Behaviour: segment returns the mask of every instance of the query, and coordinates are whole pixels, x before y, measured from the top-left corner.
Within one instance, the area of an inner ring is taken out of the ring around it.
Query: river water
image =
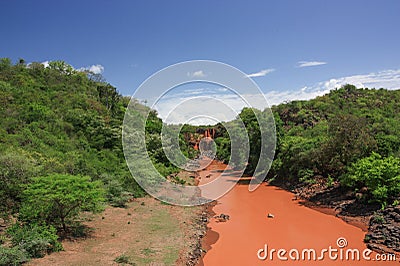
[[[208,224],[209,229],[203,241],[203,245],[207,251],[201,263],[207,266],[236,265],[240,266],[249,265],[400,265],[400,262],[376,261],[376,253],[365,254],[370,261],[363,259],[363,253],[366,247],[363,241],[365,233],[360,228],[353,226],[334,216],[323,213],[304,206],[294,199],[293,194],[280,188],[263,183],[255,192],[249,192],[247,184],[238,184],[233,189],[218,200],[212,211],[218,214],[229,214],[230,220],[220,222],[213,217]],[[218,170],[223,169],[227,166],[214,161],[206,170],[200,172],[200,185],[209,182],[213,179],[205,177],[210,174],[216,178]],[[352,253],[357,258],[356,253],[360,254],[360,260],[354,259]],[[273,214],[275,218],[267,218],[268,213]],[[223,176],[227,181],[229,181],[229,176]],[[277,251],[282,250],[279,258]],[[272,249],[276,250],[271,254]],[[313,251],[315,251],[315,260]]]

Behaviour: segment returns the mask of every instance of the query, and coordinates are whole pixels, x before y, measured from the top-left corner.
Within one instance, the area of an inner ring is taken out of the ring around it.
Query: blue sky
[[[360,86],[382,86],[394,89],[400,88],[400,15],[400,1],[395,0],[369,1],[325,1],[315,0],[293,1],[90,1],[0,1],[0,37],[0,57],[8,57],[15,61],[22,57],[27,62],[38,61],[64,60],[76,68],[98,65],[97,70],[124,95],[130,95],[151,74],[174,63],[196,59],[206,59],[220,61],[231,65],[252,76],[263,92],[278,95],[272,102],[311,97],[348,81]]]

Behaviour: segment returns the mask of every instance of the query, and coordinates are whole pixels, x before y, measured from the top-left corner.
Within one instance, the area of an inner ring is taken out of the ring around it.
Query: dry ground
[[[128,204],[128,208],[121,208],[107,207],[104,212],[98,215],[92,215],[85,224],[94,229],[91,237],[74,241],[66,240],[62,243],[65,251],[51,254],[43,258],[33,260],[27,265],[119,265],[114,260],[123,254],[128,260],[130,265],[184,265],[190,247],[196,240],[191,236],[194,229],[194,220],[199,217],[200,207],[183,207],[167,205],[150,197],[137,199]]]

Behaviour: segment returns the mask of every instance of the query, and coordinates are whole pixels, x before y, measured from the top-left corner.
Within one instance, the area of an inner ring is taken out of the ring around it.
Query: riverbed
[[[235,265],[355,265],[400,265],[399,262],[376,261],[384,257],[378,254],[369,252],[363,241],[365,233],[362,229],[349,224],[334,216],[307,207],[294,198],[294,194],[274,186],[264,183],[254,192],[248,192],[248,186],[245,181],[237,185],[225,195],[217,200],[211,211],[218,215],[222,213],[230,216],[229,220],[221,221],[212,217],[208,224],[209,229],[203,242],[203,247],[207,251],[201,263],[206,266]],[[200,173],[200,185],[213,180],[205,177],[211,175],[213,179],[218,178],[220,170],[226,168],[226,165],[214,161],[210,166]],[[237,177],[226,175],[221,177],[231,182]],[[359,253],[360,259],[357,259]]]

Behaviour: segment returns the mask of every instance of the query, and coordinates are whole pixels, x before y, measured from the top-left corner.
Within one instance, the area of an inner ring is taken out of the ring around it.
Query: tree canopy
[[[60,227],[66,232],[68,223],[78,216],[81,211],[86,211],[97,212],[102,210],[102,202],[104,202],[104,191],[100,181],[91,181],[90,177],[74,175],[58,174],[54,174],[44,177],[35,177],[23,193],[23,203],[20,212],[20,218],[27,221],[40,223],[44,221],[48,224]]]

